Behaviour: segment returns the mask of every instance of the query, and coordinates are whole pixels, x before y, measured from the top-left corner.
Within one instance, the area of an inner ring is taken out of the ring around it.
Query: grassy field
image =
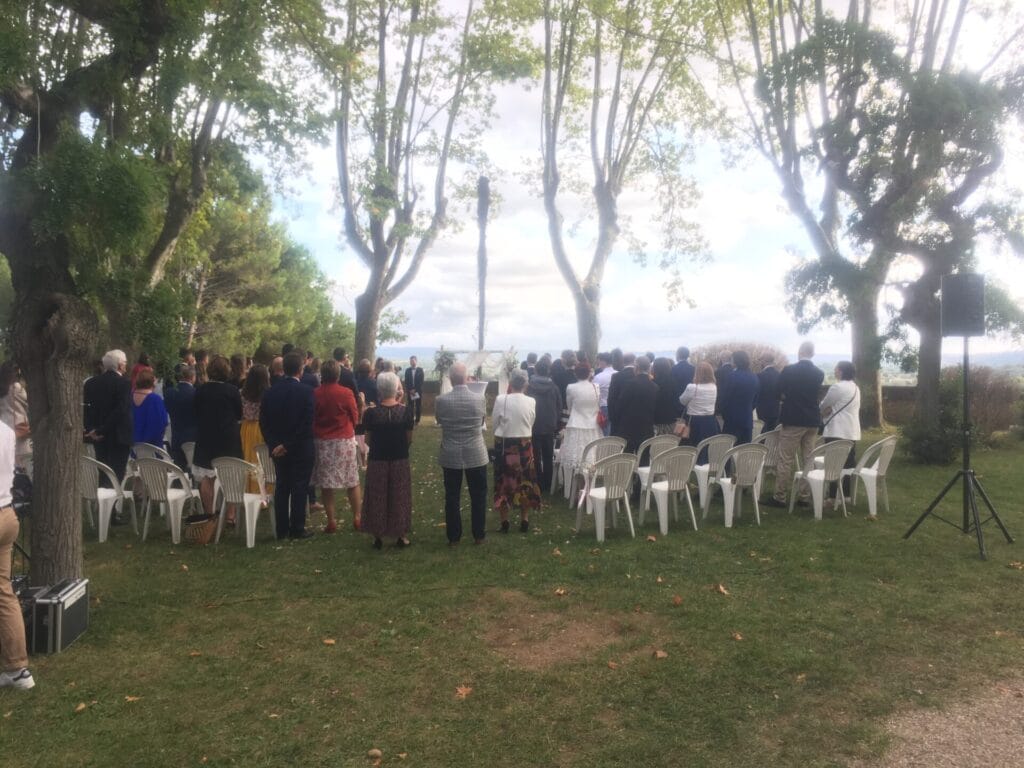
[[[891,470],[892,514],[868,521],[864,499],[848,520],[834,513],[816,524],[808,510],[768,510],[757,528],[748,513],[731,531],[723,528],[719,500],[699,533],[680,521],[662,538],[651,518],[635,540],[621,527],[598,547],[590,520],[576,536],[573,514],[557,499],[536,516],[529,535],[489,533],[486,545],[445,546],[440,473],[434,462],[438,432],[424,422],[414,442],[414,546],[373,551],[368,537],[351,531],[279,547],[266,520],[252,552],[237,535],[208,548],[173,547],[165,530],[142,545],[119,527],[108,544],[87,543],[86,572],[92,587],[91,629],[66,653],[32,659],[38,687],[30,693],[0,691],[0,751],[7,766],[373,765],[367,750],[380,749],[384,766],[833,766],[885,752],[884,717],[905,708],[942,706],[1020,671],[1024,639],[1024,572],[1012,566],[1024,553],[986,525],[990,559],[981,563],[973,539],[930,520],[907,542],[900,536],[955,469],[919,468],[896,462]],[[1011,533],[1024,537],[1022,444],[976,455],[975,465]],[[957,496],[951,496],[946,516],[957,519]]]

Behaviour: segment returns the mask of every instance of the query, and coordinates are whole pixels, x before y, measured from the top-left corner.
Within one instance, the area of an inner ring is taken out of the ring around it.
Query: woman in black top
[[[680,391],[677,381],[672,373],[672,361],[668,358],[662,357],[656,359],[653,364],[653,381],[658,385],[658,391],[655,403],[654,422],[654,435],[672,434],[677,420],[682,410],[679,401]]]
[[[384,371],[376,379],[381,404],[364,412],[363,419],[367,440],[370,444],[362,516],[362,529],[374,536],[374,548],[382,548],[382,537],[396,537],[396,546],[403,547],[409,544],[407,535],[411,527],[411,480],[409,460],[409,447],[413,428],[412,409],[402,404],[398,398],[400,384],[396,374]]]
[[[218,355],[210,361],[207,368],[208,382],[197,388],[193,403],[197,426],[197,434],[192,471],[194,477],[200,481],[200,495],[206,514],[212,514],[215,472],[212,467],[213,459],[223,457],[243,458],[239,425],[242,417],[242,403],[239,389],[228,382],[231,372],[227,359]],[[234,509],[229,507],[226,518],[229,525],[234,519]]]

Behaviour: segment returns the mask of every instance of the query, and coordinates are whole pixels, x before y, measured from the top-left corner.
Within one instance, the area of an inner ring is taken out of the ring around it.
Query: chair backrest
[[[724,455],[732,448],[736,440],[735,436],[727,434],[720,434],[703,440],[696,446],[698,456],[703,449],[707,448],[707,464],[709,467],[709,473],[713,476],[718,474],[721,468]]]
[[[99,479],[100,472],[106,476],[118,498],[123,498],[121,487],[113,470],[108,466],[92,458],[82,455],[80,459],[80,478],[81,494],[84,499],[95,501],[98,497]]]
[[[223,489],[227,503],[235,504],[243,502],[249,476],[254,474],[258,476],[260,470],[258,466],[234,457],[221,457],[213,460],[212,464]]]
[[[626,443],[626,439],[619,437],[610,436],[600,438],[589,443],[585,446],[581,458],[581,464],[585,465],[590,464],[594,464],[603,459],[610,456],[623,453]]]
[[[679,438],[674,435],[657,435],[646,440],[641,443],[636,452],[638,460],[638,464],[642,461],[645,451],[648,451],[648,464],[652,463],[654,458],[658,455],[679,445]]]
[[[276,484],[276,469],[271,456],[269,448],[264,442],[255,446],[255,451],[258,462],[263,472],[265,482],[269,484]]]
[[[95,459],[96,456],[94,444],[92,443],[83,442],[80,453],[83,457],[84,456]]]
[[[764,464],[765,469],[774,469],[777,465],[779,453],[779,440],[781,433],[781,426],[778,426],[768,432],[763,432],[753,439],[752,443],[764,445],[768,452]]]
[[[170,461],[172,460],[168,452],[161,447],[148,443],[135,443],[132,448],[135,458],[146,458],[159,459],[165,461]]]
[[[651,476],[665,475],[669,491],[680,491],[686,486],[691,474],[697,458],[697,449],[692,446],[680,446],[658,454],[651,462]]]
[[[154,458],[139,458],[136,462],[146,490],[146,494],[153,500],[163,502],[167,500],[168,480],[169,475],[181,482],[181,488],[190,488],[188,480],[179,467],[172,462]]]
[[[195,441],[189,441],[181,444],[181,449],[185,457],[187,466],[188,466],[190,471],[192,467],[194,458],[195,445]]]
[[[761,434],[764,426],[764,421],[756,418],[753,420],[752,433],[752,439],[754,439]]]
[[[636,467],[637,459],[636,455],[631,453],[619,453],[601,459],[595,463],[593,468],[594,485],[600,484],[604,487],[607,500],[622,498],[628,491],[631,479]]]
[[[761,472],[769,450],[763,445],[752,443],[748,443],[730,449],[723,458],[723,466],[730,467],[731,460],[731,472],[734,483],[738,486],[753,486]]]
[[[894,454],[898,440],[897,436],[890,436],[871,445],[865,450],[857,466],[858,470],[869,466],[875,470],[879,476],[885,476],[889,464]]]
[[[815,448],[811,455],[811,462],[804,471],[808,471],[816,467],[814,459],[819,456],[823,458],[824,464],[824,478],[826,482],[834,482],[839,480],[850,451],[854,444],[851,440],[842,439],[829,442]]]

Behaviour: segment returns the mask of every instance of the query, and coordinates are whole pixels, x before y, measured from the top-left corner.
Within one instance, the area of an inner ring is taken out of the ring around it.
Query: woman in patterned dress
[[[495,439],[495,462],[494,505],[500,516],[502,534],[509,531],[509,510],[516,505],[520,511],[520,531],[526,533],[529,529],[529,509],[540,509],[540,491],[537,484],[532,439],[532,432],[536,411],[536,402],[524,393],[527,385],[527,373],[518,369],[512,375],[509,382],[509,393],[496,398],[492,412],[492,422]]]
[[[266,365],[254,365],[248,370],[241,388],[242,416],[240,431],[244,461],[258,465],[256,446],[265,442],[259,425],[260,407],[263,394],[270,386],[269,371]],[[247,492],[254,493],[262,493],[257,478],[249,478]],[[273,494],[272,487],[265,492]]]
[[[314,430],[316,458],[311,485],[321,489],[321,497],[327,517],[324,533],[333,533],[337,530],[334,497],[335,489],[346,489],[353,516],[353,528],[360,530],[362,503],[355,436],[355,426],[359,419],[358,407],[352,390],[339,384],[340,364],[332,359],[324,363],[320,371],[321,383],[315,390]]]
[[[408,534],[411,528],[411,481],[409,459],[409,449],[413,428],[412,410],[399,401],[400,382],[396,374],[382,371],[377,378],[379,405],[364,411],[363,422],[369,447],[362,529],[374,536],[374,548],[381,549],[383,537],[395,537],[397,547],[409,546]]]

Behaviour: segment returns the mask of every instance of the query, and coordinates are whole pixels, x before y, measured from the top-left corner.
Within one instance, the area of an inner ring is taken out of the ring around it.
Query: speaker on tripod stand
[[[969,337],[985,335],[984,288],[984,277],[976,274],[943,275],[941,282],[941,332],[943,337],[963,337],[962,466],[903,536],[908,539],[925,519],[930,516],[959,529],[965,534],[975,533],[981,559],[987,558],[982,526],[993,519],[1009,543],[1013,540],[1000,518],[971,466],[970,455],[970,438],[971,432],[969,386]],[[962,486],[962,521],[958,524],[941,517],[935,510],[946,495],[959,481]],[[980,494],[990,516],[984,520],[980,519],[977,498]]]

